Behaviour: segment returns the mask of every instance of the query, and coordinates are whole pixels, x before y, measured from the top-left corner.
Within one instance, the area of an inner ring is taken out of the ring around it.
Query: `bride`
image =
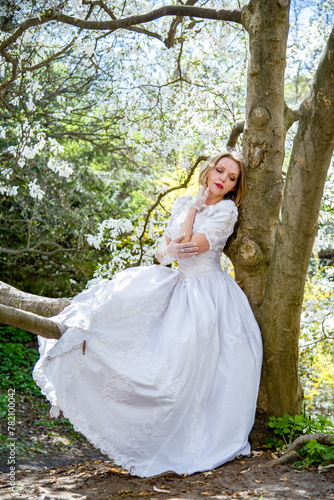
[[[58,324],[63,336],[57,341],[39,337],[40,358],[33,370],[34,379],[52,405],[50,416],[57,416],[60,410],[90,442],[131,473],[143,477],[158,474],[168,470],[190,474],[211,469],[250,451],[248,436],[254,422],[262,359],[262,345],[260,331],[245,295],[231,277],[221,269],[220,258],[226,242],[233,231],[244,194],[244,165],[233,153],[222,153],[209,160],[200,173],[199,183],[203,186],[196,197],[185,196],[176,200],[163,239],[155,254],[161,265],[130,268],[115,275],[112,280],[105,279],[76,296],[68,307],[51,319]],[[178,260],[178,270],[165,266]]]

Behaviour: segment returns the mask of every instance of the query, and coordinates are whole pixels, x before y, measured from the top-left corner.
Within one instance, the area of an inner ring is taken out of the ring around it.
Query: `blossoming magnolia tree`
[[[15,81],[27,73],[31,74],[58,57],[65,57],[74,46],[88,58],[93,56],[98,39],[110,40],[120,29],[122,33],[135,32],[160,43],[172,52],[177,46],[179,55],[175,78],[187,80],[181,69],[183,44],[188,32],[198,29],[198,23],[211,23],[211,36],[215,36],[214,25],[219,23],[221,36],[230,31],[232,25],[247,32],[249,50],[245,98],[244,120],[240,120],[238,113],[230,119],[232,130],[228,145],[233,147],[242,133],[242,148],[247,170],[247,191],[235,232],[225,251],[234,264],[236,279],[248,297],[263,334],[264,360],[259,407],[268,414],[279,416],[286,412],[293,414],[301,410],[302,394],[298,374],[298,342],[304,286],[315,236],[323,191],[334,148],[334,31],[328,30],[328,38],[308,93],[297,109],[288,108],[284,95],[284,83],[289,22],[290,0],[251,0],[241,8],[222,9],[215,1],[210,8],[206,3],[188,0],[185,5],[166,4],[155,9],[146,2],[142,13],[132,1],[113,5],[109,2],[86,1],[81,2],[63,2],[58,8],[46,2],[43,8],[27,9],[23,5],[20,20],[15,23],[9,14],[4,15],[0,54],[6,62],[6,77],[0,87],[3,96]],[[69,301],[31,296],[3,284],[0,295],[0,322],[22,327],[45,336],[60,337],[57,328],[47,318],[63,308]],[[60,46],[51,53],[21,57],[17,56],[20,45],[38,29],[50,34],[54,26],[66,28],[68,37],[73,36],[65,46]],[[29,131],[18,147],[9,151],[19,162],[37,153],[47,139],[42,135],[36,149],[29,147]],[[286,175],[282,176],[286,135],[294,122],[298,122]],[[60,175],[70,175],[71,167],[59,160],[59,146],[53,142],[54,151],[49,167]],[[140,135],[147,147],[154,134],[134,122],[128,136]],[[29,189],[32,196],[42,196],[41,187],[31,178]],[[2,190],[15,195],[16,186],[3,183]],[[157,93],[153,98],[158,106],[160,97]],[[27,105],[33,110],[34,103],[32,99]],[[90,34],[78,41],[81,33]],[[117,224],[110,223],[117,233]],[[91,241],[98,244],[99,236]],[[38,92],[36,85],[30,92]],[[221,27],[222,20],[229,25]]]

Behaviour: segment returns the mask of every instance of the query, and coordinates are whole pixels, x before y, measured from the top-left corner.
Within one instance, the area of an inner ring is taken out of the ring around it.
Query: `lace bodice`
[[[180,271],[188,276],[192,274],[197,274],[210,269],[220,269],[220,259],[221,253],[229,237],[232,233],[238,216],[238,211],[235,203],[231,200],[223,200],[215,205],[211,205],[205,208],[200,212],[196,214],[193,229],[193,234],[198,233],[205,234],[210,246],[208,251],[201,254],[190,259],[178,261]],[[174,239],[180,234],[180,230],[188,209],[193,202],[191,195],[179,198],[175,201],[170,219],[164,234],[169,238]]]

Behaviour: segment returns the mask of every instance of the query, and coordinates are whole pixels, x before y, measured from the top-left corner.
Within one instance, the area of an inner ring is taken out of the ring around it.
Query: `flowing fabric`
[[[59,340],[48,340],[39,336],[40,358],[33,371],[34,379],[51,403],[51,415],[57,416],[59,409],[90,442],[131,473],[142,477],[158,474],[168,470],[189,474],[214,468],[236,457],[250,453],[248,436],[254,422],[262,359],[261,335],[246,296],[230,276],[220,268],[221,252],[234,227],[237,217],[235,202],[224,200],[216,205],[207,207],[196,216],[192,232],[205,234],[210,246],[208,251],[179,263],[179,270],[157,265],[130,268],[115,275],[112,280],[103,280],[76,296],[68,307],[51,319],[66,330]],[[189,196],[176,200],[165,234],[171,238],[177,237],[191,200]]]

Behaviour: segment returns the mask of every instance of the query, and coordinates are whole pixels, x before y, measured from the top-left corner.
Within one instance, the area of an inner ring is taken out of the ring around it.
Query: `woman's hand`
[[[205,203],[208,197],[209,193],[209,189],[208,186],[206,189],[203,185],[200,190],[194,198],[194,202],[192,206],[192,208],[194,208],[199,212],[201,211],[204,206],[205,208]]]
[[[188,259],[196,255],[198,251],[198,247],[196,243],[192,242],[186,243],[179,243],[184,238],[185,234],[184,233],[171,241],[167,246],[167,250],[168,254],[172,256],[174,260],[179,260]]]

